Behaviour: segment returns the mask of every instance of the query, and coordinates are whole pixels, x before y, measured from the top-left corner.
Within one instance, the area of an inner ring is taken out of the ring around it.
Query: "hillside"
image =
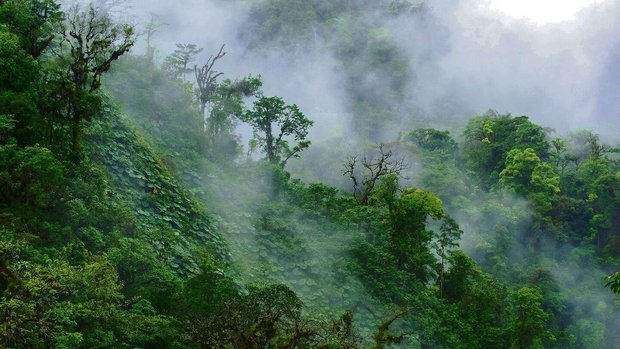
[[[69,7],[52,0],[0,0],[0,348],[36,348],[375,348],[620,348],[620,273],[620,204],[620,150],[615,139],[582,127],[559,133],[533,117],[494,111],[470,112],[471,101],[448,103],[440,96],[429,103],[420,87],[450,51],[430,44],[405,47],[399,36],[412,26],[440,41],[448,39],[447,17],[435,8],[406,1],[259,1],[209,2],[212,11],[226,10],[235,15],[233,45],[206,52],[197,44],[176,42],[170,54],[156,45],[155,34],[178,33],[180,23],[162,24],[152,15],[142,40],[122,18],[130,8],[109,0]],[[263,65],[266,75],[247,70],[273,59],[272,55],[286,57],[276,65]],[[214,36],[232,37],[225,30]]]

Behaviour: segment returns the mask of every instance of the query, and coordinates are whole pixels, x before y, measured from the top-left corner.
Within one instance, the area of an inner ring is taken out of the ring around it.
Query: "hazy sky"
[[[403,103],[414,103],[425,111],[426,117],[440,122],[447,117],[467,118],[491,108],[516,115],[528,115],[534,122],[557,129],[561,133],[580,128],[593,129],[616,142],[620,112],[620,75],[616,67],[620,54],[620,0],[437,0],[430,2],[430,21],[422,22],[406,18],[385,24],[414,72],[405,94],[410,97]],[[240,30],[248,20],[248,6],[236,6],[234,1],[186,0],[181,3],[173,0],[132,0],[139,22],[146,22],[151,14],[167,24],[155,37],[160,60],[172,51],[176,42],[193,42],[206,49],[196,63],[202,62],[222,44],[226,44],[227,56],[218,63],[218,69],[226,73],[225,77],[234,78],[252,73],[263,75],[265,94],[283,96],[287,102],[298,104],[307,115],[315,121],[313,140],[347,127],[349,109],[344,88],[342,68],[329,50],[315,50],[300,41],[300,52],[272,51],[268,55],[251,53],[239,38]],[[408,121],[421,117],[405,111],[402,129],[413,127]],[[144,50],[139,44],[135,51]],[[451,115],[454,109],[460,115]]]
[[[515,18],[526,18],[536,23],[541,24],[565,21],[574,19],[577,12],[590,5],[604,1],[606,0],[489,0],[487,6],[493,10],[497,10]]]

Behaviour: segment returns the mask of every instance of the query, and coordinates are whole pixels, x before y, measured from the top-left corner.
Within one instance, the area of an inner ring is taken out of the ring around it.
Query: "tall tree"
[[[458,241],[463,233],[457,223],[453,218],[446,216],[440,228],[439,233],[436,234],[436,240],[433,244],[436,253],[440,259],[437,265],[438,278],[440,289],[440,296],[443,297],[446,266],[446,263],[449,257],[450,249],[452,249],[459,246]]]
[[[224,46],[223,44],[216,55],[211,55],[207,61],[203,66],[194,65],[194,69],[197,85],[197,91],[196,91],[200,107],[201,114],[204,116],[206,106],[210,101],[212,96],[215,91],[217,84],[217,78],[224,73],[216,71],[213,68],[216,61],[224,57],[227,53],[224,51]]]
[[[523,150],[513,149],[507,154],[505,169],[500,173],[500,184],[511,189],[520,194],[527,196],[537,207],[542,212],[548,212],[551,208],[551,204],[555,197],[560,191],[560,177],[556,173],[554,168],[547,163],[543,162],[532,148],[527,148]]]
[[[440,220],[446,215],[441,200],[429,191],[417,188],[407,188],[401,194],[390,211],[391,234],[390,239],[391,247],[395,256],[397,257],[400,268],[410,271],[417,276],[419,280],[426,282],[429,278],[436,259],[431,250],[431,243],[434,234],[426,225],[427,219]]]
[[[546,347],[542,344],[547,341],[554,341],[553,335],[547,330],[546,324],[549,318],[549,314],[542,309],[543,297],[539,288],[522,287],[512,293],[511,298],[509,323],[510,339],[510,348],[541,348]]]
[[[203,48],[198,48],[196,44],[186,43],[188,44],[176,43],[177,50],[176,48],[173,53],[165,59],[164,64],[164,68],[176,77],[180,77],[184,78],[186,74],[190,73],[192,70],[188,68],[189,63],[194,60],[196,55],[203,51]]]
[[[205,118],[203,126],[206,138],[207,150],[210,154],[212,158],[223,161],[232,160],[240,153],[241,149],[239,142],[238,136],[234,134],[238,119],[243,115],[245,100],[250,97],[259,97],[261,93],[260,90],[262,83],[259,77],[249,76],[235,81],[228,79],[216,84],[215,89],[209,97],[209,102],[208,113],[203,117]]]
[[[266,154],[268,160],[272,163],[284,166],[289,159],[293,157],[298,157],[300,152],[309,147],[311,143],[306,137],[308,133],[308,129],[313,125],[313,121],[306,118],[297,105],[286,105],[284,101],[281,97],[263,97],[254,102],[254,110],[248,110],[241,115],[240,119],[253,127],[254,131],[253,143],[257,146],[261,147]],[[295,143],[292,147],[289,143],[291,141]]]
[[[94,93],[101,87],[101,76],[111,68],[111,64],[128,51],[134,45],[136,37],[132,26],[125,24],[115,24],[109,14],[91,5],[85,9],[76,4],[70,10],[67,18],[59,33],[61,37],[58,48],[55,52],[64,64],[65,69],[63,74],[65,79],[70,84],[64,84],[64,94],[68,102],[71,124],[71,148],[74,153],[79,150],[79,137],[82,121],[93,115],[99,102]]]

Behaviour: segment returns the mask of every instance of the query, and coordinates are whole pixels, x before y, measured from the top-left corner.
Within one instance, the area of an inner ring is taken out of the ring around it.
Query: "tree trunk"
[[[265,131],[266,131],[266,149],[267,157],[270,162],[275,163],[277,159],[275,157],[275,151],[273,141],[274,141],[272,131],[271,123],[268,123],[268,124]]]

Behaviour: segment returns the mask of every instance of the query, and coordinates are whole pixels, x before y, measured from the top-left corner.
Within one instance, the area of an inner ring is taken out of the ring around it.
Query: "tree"
[[[408,138],[419,147],[425,150],[446,154],[453,154],[457,148],[457,144],[451,136],[449,131],[441,131],[433,129],[421,128],[413,131],[409,134]]]
[[[565,156],[567,162],[572,162],[575,166],[575,170],[579,171],[581,165],[587,160],[591,160],[595,161],[600,160],[607,160],[610,153],[616,153],[620,152],[620,149],[601,143],[599,135],[589,130],[578,130],[569,134],[565,140],[566,145],[565,146],[567,154]]]
[[[472,330],[466,330],[460,334],[459,342],[466,343],[462,348],[506,348],[505,330],[506,326],[506,304],[507,293],[504,285],[492,276],[482,271],[473,259],[460,250],[449,251],[450,268],[445,272],[443,296],[450,304],[456,305],[456,309],[450,307],[450,316],[457,319],[458,328],[469,329],[484,329],[484,331],[479,331],[472,334]]]
[[[155,52],[155,47],[152,46],[152,39],[154,35],[159,29],[167,24],[163,22],[156,20],[155,16],[151,15],[150,21],[145,25],[146,45],[146,53],[145,55],[149,63],[153,63]]]
[[[15,128],[16,121],[13,115],[7,114],[0,114],[0,146],[15,142],[11,136]]]
[[[21,92],[27,89],[38,77],[38,66],[35,60],[26,52],[20,46],[19,40],[18,36],[8,31],[0,25],[0,89],[17,92]]]
[[[542,309],[543,296],[538,288],[522,287],[511,294],[509,326],[511,340],[510,348],[543,348],[543,341],[553,341],[554,337],[546,328],[546,324],[549,318],[549,314]]]
[[[45,43],[39,42],[39,35],[49,35],[49,33],[43,32],[39,25],[46,25],[42,22],[38,22],[36,7],[39,1],[14,0],[0,1],[0,114],[15,120],[9,136],[8,131],[6,136],[15,139],[19,146],[28,146],[40,143],[45,126],[37,105],[42,84],[38,84],[43,71],[36,58],[47,44],[49,38],[46,36]]]
[[[524,150],[513,149],[509,152],[507,157],[505,169],[500,174],[500,184],[513,188],[517,192],[522,194],[535,193],[546,193],[550,195],[555,194],[560,192],[559,183],[559,178],[552,166],[542,161],[530,147]]]
[[[79,148],[79,135],[82,121],[94,114],[98,105],[98,100],[94,94],[101,86],[101,76],[110,69],[113,62],[129,51],[134,44],[136,37],[132,26],[125,24],[115,24],[108,13],[100,11],[91,5],[86,9],[82,9],[78,4],[70,9],[68,18],[60,30],[61,39],[59,43],[59,49],[55,51],[65,66],[64,78],[70,84],[63,84],[65,97],[67,99],[71,122],[71,149],[75,154]]]
[[[200,273],[188,279],[183,290],[180,313],[185,322],[186,330],[191,340],[200,348],[253,348],[280,347],[275,345],[278,339],[289,337],[294,334],[299,335],[302,303],[292,290],[283,285],[249,286],[246,292],[241,292],[232,278],[226,274],[226,270],[219,267],[213,258],[209,257],[205,262]]]
[[[438,234],[436,234],[436,240],[433,244],[436,254],[439,256],[440,260],[437,266],[439,278],[440,294],[443,298],[444,286],[444,279],[446,268],[446,261],[448,260],[450,249],[460,246],[458,242],[463,232],[453,218],[446,216],[441,226]]]
[[[215,91],[217,84],[217,78],[224,73],[213,70],[213,66],[217,60],[223,58],[227,53],[223,51],[224,47],[223,44],[216,55],[211,55],[205,64],[200,67],[194,64],[194,69],[197,85],[197,89],[196,93],[199,101],[201,114],[204,115],[207,103],[211,102],[211,97]]]
[[[567,148],[565,143],[563,139],[559,138],[556,138],[551,141],[552,147],[550,154],[550,158],[555,167],[560,170],[560,174],[563,174],[565,169],[568,164],[569,159],[566,155]]]
[[[308,133],[308,129],[313,125],[313,121],[307,119],[295,104],[290,105],[286,105],[283,98],[277,97],[262,97],[254,102],[254,110],[248,110],[241,115],[240,119],[253,127],[254,131],[253,143],[265,152],[268,160],[274,164],[278,164],[283,167],[290,158],[294,157],[298,157],[300,152],[309,147],[311,143],[306,137]],[[294,141],[292,148],[288,141]]]
[[[550,143],[547,140],[547,135],[544,128],[529,121],[527,117],[522,116],[512,119],[517,128],[514,133],[515,137],[515,142],[513,148],[523,149],[528,148],[533,149],[540,158],[544,160],[548,159]]]
[[[215,90],[209,97],[209,110],[208,114],[205,118],[204,131],[206,135],[206,140],[211,157],[223,161],[227,161],[234,160],[241,150],[238,137],[234,133],[238,120],[244,111],[244,102],[246,98],[260,96],[260,90],[262,83],[259,77],[249,76],[238,80],[234,80],[227,79],[222,82],[215,85]]]
[[[60,5],[53,0],[7,0],[5,1],[0,1],[0,22],[7,24],[10,30],[18,35],[22,42],[22,46],[34,59],[38,58],[51,43],[54,38],[54,26],[58,24],[62,19],[63,15],[60,9]]]
[[[425,226],[428,218],[438,220],[444,218],[445,212],[441,200],[429,191],[417,188],[409,188],[404,190],[390,211],[391,236],[390,243],[394,254],[398,259],[398,263],[400,267],[411,272],[424,282],[428,280],[433,266],[436,260],[430,249],[430,244],[434,234]]]
[[[500,184],[507,187],[512,188],[516,192],[527,197],[534,202],[540,211],[545,212],[550,211],[553,198],[560,192],[560,177],[556,173],[554,168],[547,163],[542,162],[534,150],[529,147],[523,150],[513,149],[508,153],[504,170],[500,174]]]
[[[155,343],[173,343],[174,335],[166,338],[166,334],[172,334],[174,328],[169,318],[158,315],[146,300],[137,301],[125,299],[121,293],[122,284],[113,265],[104,257],[93,257],[82,266],[73,266],[62,260],[48,260],[43,265],[20,259],[12,250],[8,268],[14,280],[7,291],[0,295],[0,346],[4,348],[48,348],[143,347],[164,347]],[[15,248],[16,243],[0,246],[0,255],[4,255],[5,247]],[[0,265],[0,278],[4,270],[4,260]],[[32,251],[17,251],[23,255]]]
[[[0,209],[5,209],[13,205],[22,207],[30,212],[36,212],[50,207],[61,197],[64,189],[63,185],[66,172],[64,167],[60,161],[56,159],[48,149],[37,146],[33,147],[19,148],[13,145],[0,146],[0,185],[3,189],[0,193]]]
[[[398,179],[402,171],[407,168],[404,159],[393,159],[393,152],[390,150],[386,150],[384,144],[379,144],[378,155],[374,156],[365,155],[361,160],[361,169],[358,168],[358,159],[356,155],[348,158],[343,170],[342,175],[347,176],[352,180],[354,197],[359,205],[368,205],[370,202],[370,198],[376,187],[383,178],[394,176]]]
[[[504,170],[509,152],[514,149],[523,150],[530,148],[540,159],[545,160],[548,156],[549,143],[546,139],[546,133],[543,128],[530,122],[527,116],[513,117],[509,114],[501,115],[494,111],[490,111],[485,114],[470,120],[464,132],[465,140],[463,146],[463,153],[466,163],[470,169],[475,170],[480,179],[482,185],[488,188],[495,185],[500,174]]]
[[[509,152],[507,156],[505,169],[500,174],[500,183],[505,186],[514,189],[516,192],[524,195],[529,193],[531,189],[530,186],[532,175],[536,167],[542,163],[540,159],[533,149],[528,148],[524,150],[514,149]]]
[[[165,59],[164,64],[164,68],[169,72],[176,77],[182,77],[184,78],[186,74],[190,73],[192,70],[188,69],[188,64],[193,61],[196,55],[203,51],[203,48],[198,48],[196,44],[186,43],[188,44],[176,43],[177,50],[176,48],[173,53]]]

